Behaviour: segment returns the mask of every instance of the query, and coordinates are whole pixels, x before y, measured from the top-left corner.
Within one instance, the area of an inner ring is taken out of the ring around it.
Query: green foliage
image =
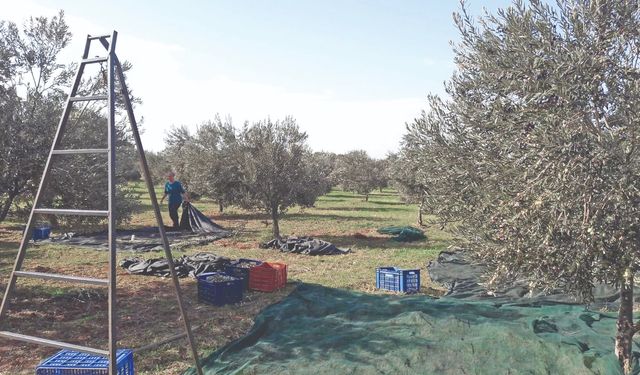
[[[165,152],[161,152],[145,151],[145,154],[151,177],[155,186],[163,182],[166,178],[169,167],[169,163],[165,154]],[[142,175],[142,171],[140,169],[139,173]]]
[[[301,183],[296,201],[303,206],[309,207],[314,205],[315,199],[319,196],[329,193],[335,185],[332,180],[331,176],[335,166],[336,154],[323,152],[305,152],[303,159],[303,163],[305,170],[304,174],[308,178]]]
[[[189,188],[191,177],[190,173],[191,169],[187,167],[189,163],[186,157],[189,147],[194,144],[195,140],[193,135],[191,135],[187,127],[183,125],[179,127],[172,127],[166,135],[164,140],[165,142],[165,148],[162,154],[168,163],[165,167],[162,173],[163,178],[166,179],[167,173],[172,172],[177,173],[181,181]],[[200,163],[200,158],[192,162],[196,163]]]
[[[405,137],[400,153],[396,155],[393,162],[394,166],[390,173],[390,178],[393,184],[403,201],[410,203],[414,203],[421,202],[426,193],[425,178],[423,174],[423,163],[421,159],[422,151],[418,144],[408,142],[408,137]]]
[[[223,122],[218,114],[213,120],[201,124],[193,136],[185,126],[171,129],[165,139],[167,146],[163,153],[166,157],[165,169],[171,169],[177,173],[179,178],[189,190],[192,195],[209,197],[218,201],[220,213],[226,205],[238,202],[241,186],[241,174],[237,155],[239,148],[236,131],[229,117]]]
[[[185,159],[188,163],[185,169],[189,178],[188,184],[192,192],[207,196],[216,199],[219,204],[219,211],[223,210],[225,202],[232,203],[237,202],[241,184],[241,178],[240,165],[235,161],[238,148],[237,134],[229,117],[223,122],[218,114],[214,120],[203,124],[198,129],[193,142],[184,152]]]
[[[340,184],[343,190],[355,192],[359,194],[365,195],[365,199],[368,200],[369,193],[380,186],[379,177],[380,171],[375,160],[370,157],[364,150],[356,150],[343,155],[339,155],[333,172],[336,182]]]
[[[314,172],[305,162],[305,157],[309,152],[306,142],[307,134],[301,131],[293,118],[288,117],[281,121],[273,122],[269,119],[258,122],[251,125],[246,124],[239,135],[239,147],[237,155],[242,178],[242,194],[237,203],[246,208],[257,208],[270,214],[273,222],[273,233],[276,238],[280,236],[278,220],[281,214],[293,205],[309,206],[313,205],[317,196],[322,194],[321,189],[311,186],[316,183],[317,177]]]
[[[420,162],[428,173],[427,185],[437,191],[428,200],[431,207],[445,220],[462,220],[472,236],[480,232],[488,260],[495,264],[509,264],[508,269],[496,266],[497,276],[505,279],[524,272],[550,284],[561,284],[588,297],[594,279],[616,283],[637,254],[639,193],[638,188],[638,102],[640,94],[635,75],[627,73],[637,70],[634,42],[640,42],[636,27],[637,15],[622,5],[597,7],[577,4],[561,6],[559,15],[551,7],[534,2],[530,8],[520,4],[484,19],[480,30],[465,13],[457,18],[463,41],[455,49],[459,70],[446,88],[452,100],[446,102],[430,96],[431,111],[411,125],[406,140],[422,150]]]
[[[13,202],[16,198],[25,194],[32,194],[38,181],[34,177],[42,171],[55,129],[56,118],[60,118],[63,96],[62,87],[69,82],[70,75],[68,68],[56,62],[58,54],[69,42],[71,37],[62,12],[50,20],[45,17],[29,18],[21,32],[14,23],[0,22],[0,53],[3,57],[0,66],[0,131],[3,135],[0,142],[0,221],[5,219]]]
[[[57,61],[58,55],[69,43],[71,35],[64,19],[64,15],[61,11],[57,16],[48,19],[44,17],[30,18],[21,31],[14,23],[0,23],[0,55],[5,57],[0,67],[0,132],[6,135],[0,141],[0,221],[5,218],[12,204],[18,200],[22,209],[31,207],[66,99],[66,93],[73,77],[74,65],[67,66]],[[53,156],[51,167],[51,178],[43,191],[42,206],[85,209],[107,209],[107,179],[106,156],[75,155],[71,156]],[[74,106],[69,117],[67,128],[58,148],[105,148],[107,143],[107,119],[104,104],[89,103]],[[118,222],[127,221],[136,205],[135,198],[123,184],[125,178],[135,178],[134,156],[135,152],[126,128],[128,124],[123,116],[118,115],[116,141],[118,160],[116,164],[119,185],[117,202]],[[78,95],[94,95],[106,92],[106,83],[103,73],[83,79],[78,91]],[[63,218],[47,217],[56,224],[89,230],[104,221],[99,219],[87,217]],[[131,64],[125,63],[123,69],[128,70]],[[122,103],[117,110],[122,110]]]
[[[465,11],[455,17],[462,39],[455,47],[457,71],[446,85],[449,100],[429,96],[430,111],[410,125],[405,140],[405,152],[422,172],[418,182],[427,188],[426,206],[445,222],[456,222],[478,253],[493,269],[491,281],[497,283],[525,275],[538,286],[559,287],[589,299],[594,280],[625,286],[624,272],[635,266],[639,256],[640,224],[639,155],[640,87],[638,83],[638,47],[640,43],[640,14],[634,2],[569,1],[550,6],[536,0],[526,4],[518,0],[511,7],[480,19],[477,25]]]
[[[374,167],[375,171],[374,180],[375,188],[381,191],[385,188],[389,187],[389,183],[391,178],[391,171],[395,166],[393,163],[395,156],[392,154],[383,159],[374,159]]]

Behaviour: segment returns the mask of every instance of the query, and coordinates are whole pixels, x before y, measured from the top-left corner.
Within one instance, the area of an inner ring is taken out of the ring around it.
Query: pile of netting
[[[259,245],[264,249],[277,249],[283,252],[295,253],[309,255],[341,255],[350,253],[351,249],[344,250],[337,248],[333,243],[310,237],[289,237],[285,239],[281,239],[277,238]]]
[[[382,234],[393,235],[392,239],[396,241],[405,242],[409,242],[422,240],[426,239],[426,237],[423,230],[409,226],[390,226],[378,229],[378,233]]]
[[[216,351],[204,361],[205,374],[378,374],[382,373],[425,374],[620,374],[621,370],[613,351],[616,319],[614,315],[585,309],[583,305],[551,304],[528,306],[469,301],[448,297],[437,299],[422,295],[407,296],[375,295],[303,284],[283,301],[268,308],[260,314],[248,335]],[[191,368],[186,374],[196,374]],[[639,349],[634,343],[634,352]]]
[[[486,285],[486,280],[487,267],[472,257],[470,253],[458,250],[453,251],[442,251],[436,259],[428,263],[427,268],[431,280],[447,289],[446,296],[467,301],[485,301],[497,304],[507,303],[525,306],[536,306],[546,304],[581,304],[574,296],[567,294],[560,290],[554,290],[544,293],[540,290],[530,289],[529,280],[522,278],[496,288],[488,289]],[[596,282],[592,291],[594,300],[588,307],[592,309],[600,309],[617,310],[619,295],[617,288]],[[635,287],[636,297],[640,297],[640,287]]]
[[[182,213],[180,228],[165,227],[165,232],[173,250],[183,250],[187,248],[207,244],[222,238],[231,237],[233,233],[215,223],[186,201]],[[164,249],[158,226],[123,230],[119,229],[115,232],[116,240],[117,251],[128,251],[139,252],[160,251]],[[72,245],[90,248],[98,250],[109,250],[108,231],[81,234],[73,233],[65,233],[39,242],[67,245]]]
[[[178,277],[190,277],[194,278],[204,273],[223,271],[227,265],[231,264],[231,259],[211,253],[199,253],[189,256],[185,255],[174,260],[174,268]],[[160,258],[144,259],[135,257],[133,258],[125,258],[120,262],[120,266],[130,274],[137,275],[168,277],[171,275],[169,264],[166,258]]]

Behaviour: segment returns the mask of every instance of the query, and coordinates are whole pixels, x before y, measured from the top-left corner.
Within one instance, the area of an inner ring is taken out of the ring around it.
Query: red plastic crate
[[[268,292],[272,292],[278,289],[285,287],[287,280],[287,265],[283,263],[271,263],[265,262],[260,265],[250,268],[249,273],[249,289],[254,290]]]

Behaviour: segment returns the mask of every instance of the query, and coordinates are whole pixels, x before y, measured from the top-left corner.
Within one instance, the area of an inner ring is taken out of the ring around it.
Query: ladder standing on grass
[[[160,210],[146,159],[121,65],[115,53],[117,33],[115,30],[111,35],[88,36],[86,42],[82,59],[78,67],[73,85],[56,132],[28,221],[0,308],[0,322],[5,314],[18,277],[27,278],[34,278],[85,284],[108,287],[108,319],[109,343],[108,350],[98,349],[4,331],[0,331],[0,337],[109,357],[109,374],[117,375],[116,353],[117,347],[116,316],[116,290],[115,193],[116,130],[115,125],[115,81],[117,77],[139,156],[144,176],[153,207],[166,256],[168,261],[180,311],[184,324],[184,333],[141,348],[149,349],[174,340],[187,337],[190,345],[198,373],[203,375],[189,321],[187,318],[168,240],[165,231]],[[107,279],[88,278],[36,272],[21,271],[26,252],[27,245],[32,232],[34,214],[69,215],[76,215],[106,217],[108,221],[109,263],[109,274]],[[108,210],[88,210],[40,208],[43,187],[49,175],[53,155],[68,155],[72,154],[108,154]],[[108,146],[103,149],[58,149],[74,102],[106,100],[108,109]],[[107,95],[76,96],[85,67],[90,64],[107,62]],[[108,53],[107,57],[88,58],[91,42],[98,40]]]

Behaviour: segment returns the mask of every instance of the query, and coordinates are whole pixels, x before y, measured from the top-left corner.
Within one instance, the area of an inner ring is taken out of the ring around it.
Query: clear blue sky
[[[130,85],[144,101],[138,112],[146,118],[147,141],[152,149],[160,149],[162,135],[169,126],[183,123],[193,126],[217,113],[231,114],[237,124],[270,116],[275,119],[291,113],[309,134],[309,142],[314,149],[342,152],[352,149],[364,149],[378,157],[396,149],[405,124],[426,108],[425,96],[430,92],[442,93],[442,84],[455,68],[449,41],[459,39],[452,20],[452,13],[460,8],[457,1],[186,1],[118,1],[27,0],[20,2],[0,0],[3,9],[9,9],[9,17],[17,18],[31,12],[65,9],[77,44],[88,33],[118,30],[123,48],[118,54],[134,64]],[[468,0],[471,14],[480,15],[483,7],[492,12],[511,3],[505,0],[482,1]],[[72,57],[82,51],[75,43]],[[183,98],[191,94],[197,97],[193,101]],[[159,84],[164,78],[166,82],[164,91]],[[159,59],[151,67],[153,55]]]

